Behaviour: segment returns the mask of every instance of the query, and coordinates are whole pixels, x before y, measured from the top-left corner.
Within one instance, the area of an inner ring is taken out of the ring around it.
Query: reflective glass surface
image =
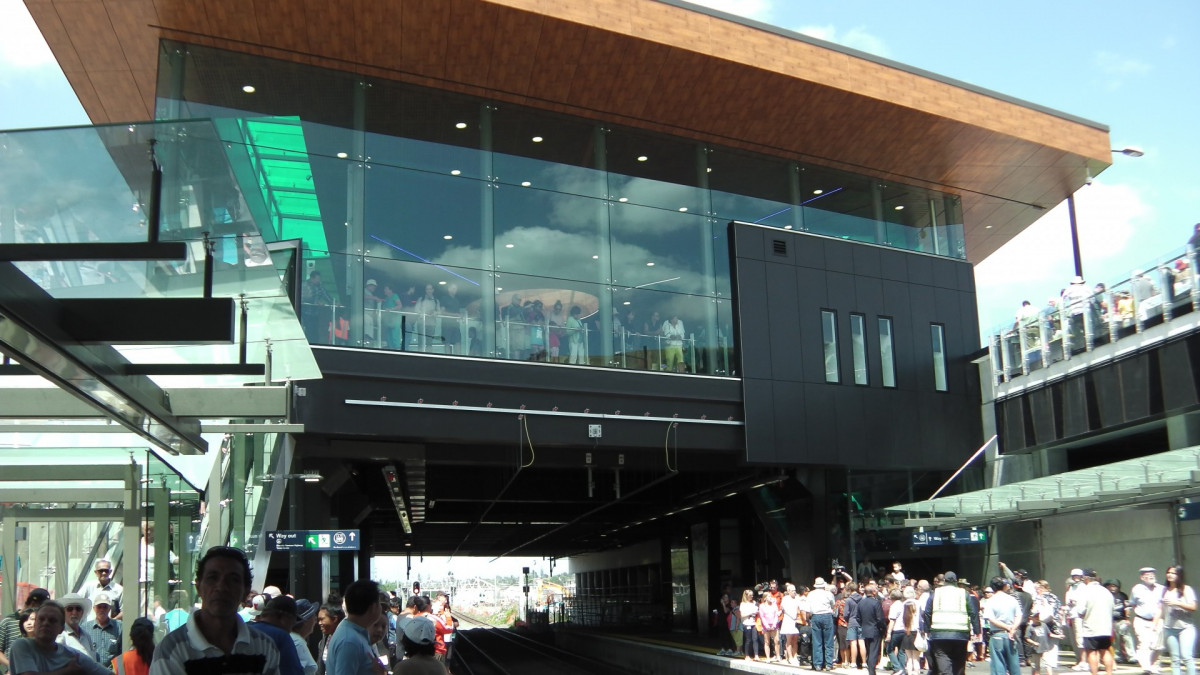
[[[892,319],[880,317],[878,320],[879,342],[882,386],[887,387],[896,387],[896,372],[894,352],[894,344],[892,326]]]
[[[933,363],[934,383],[936,391],[947,391],[947,370],[944,327],[938,324],[931,324],[931,334]]]
[[[825,378],[825,382],[836,383],[840,382],[838,359],[837,328],[836,323],[836,312],[824,310],[821,312]]]
[[[161,115],[214,117],[228,156],[237,156],[239,180],[256,187],[244,210],[269,222],[263,241],[297,237],[303,241],[304,333],[311,343],[553,361],[550,342],[559,341],[559,359],[571,360],[564,313],[556,333],[545,321],[538,335],[536,302],[544,315],[555,301],[581,306],[574,360],[591,365],[733,375],[728,222],[736,220],[962,258],[956,201],[925,190],[883,183],[851,173],[441,90],[163,41],[157,108]],[[417,312],[413,297],[424,295],[426,284],[434,285],[432,302],[444,303],[454,283],[463,308],[457,312]],[[661,327],[676,310],[685,334],[665,345]],[[219,245],[223,257],[241,260],[243,246],[235,241]],[[256,81],[252,92],[228,81],[230,71]],[[196,219],[183,208],[173,217],[182,224]],[[514,293],[520,296],[521,322],[510,307]],[[387,292],[406,300],[400,306],[385,297]]]
[[[865,316],[858,314],[850,314],[851,340],[854,374],[854,381],[856,385],[868,385],[868,379],[866,349]]]

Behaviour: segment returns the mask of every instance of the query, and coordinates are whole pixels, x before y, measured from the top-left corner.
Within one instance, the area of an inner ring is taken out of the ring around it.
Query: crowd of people
[[[1194,675],[1196,593],[1185,581],[1182,565],[1168,567],[1165,586],[1157,582],[1157,569],[1142,567],[1139,582],[1126,596],[1118,579],[1103,580],[1094,569],[1073,568],[1060,600],[1047,580],[1034,581],[1024,569],[1012,570],[1000,562],[1000,573],[981,588],[949,571],[927,579],[909,579],[898,561],[886,575],[864,574],[857,580],[843,567],[832,568],[829,581],[818,576],[810,587],[769,581],[744,590],[736,598],[727,587],[712,612],[712,626],[722,645],[717,655],[810,668],[815,671],[864,668],[872,675],[880,668],[901,675],[963,675],[969,662],[988,662],[991,675],[1020,675],[1023,665],[1031,668],[1032,675],[1055,675],[1062,642],[1070,646],[1077,660],[1070,670],[1112,674],[1116,661],[1138,665],[1146,675],[1159,675],[1161,653],[1170,655],[1172,675]]]
[[[97,577],[78,592],[52,599],[47,589],[35,588],[26,595],[22,608],[0,621],[0,674],[23,675],[228,675],[254,673],[269,675],[404,675],[448,674],[456,625],[446,593],[422,594],[418,583],[409,597],[382,591],[375,581],[360,580],[348,585],[343,596],[330,596],[323,604],[285,594],[276,586],[252,592],[250,561],[239,548],[211,547],[196,564],[195,589],[197,602],[193,603],[187,591],[174,591],[170,612],[157,605],[150,616],[131,618],[128,650],[122,643],[122,587],[111,580],[112,564],[105,559],[97,563]]]

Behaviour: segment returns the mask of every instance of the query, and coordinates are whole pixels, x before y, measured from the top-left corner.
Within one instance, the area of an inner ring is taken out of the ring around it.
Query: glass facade
[[[947,377],[947,366],[945,344],[945,327],[939,324],[931,324],[931,334],[935,390],[944,392],[948,390]]]
[[[960,208],[955,197],[821,167],[435,89],[164,40],[162,47],[156,114],[161,118],[214,117],[233,161],[262,191],[273,238],[303,240],[307,283],[302,304],[304,328],[311,343],[534,361],[735,376],[727,226],[731,219],[960,258],[965,257]]]
[[[840,383],[840,377],[838,359],[838,352],[836,318],[836,312],[828,310],[822,310],[821,314],[822,322],[822,332],[825,376],[825,381],[829,383]]]
[[[881,317],[878,320],[881,373],[882,386],[889,388],[896,388],[896,373],[894,351],[892,323],[892,318]]]
[[[865,316],[860,314],[850,314],[852,353],[853,357],[854,381],[856,385],[868,385],[868,376],[866,350],[866,339]]]

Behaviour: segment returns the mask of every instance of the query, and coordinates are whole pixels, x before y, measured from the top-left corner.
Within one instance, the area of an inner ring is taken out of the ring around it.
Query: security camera
[[[1090,185],[1092,184],[1094,179],[1090,176],[1088,176],[1085,181],[1085,185]]]

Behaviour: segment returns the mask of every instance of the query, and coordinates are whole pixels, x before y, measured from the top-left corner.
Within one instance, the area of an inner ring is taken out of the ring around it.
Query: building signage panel
[[[1180,504],[1178,508],[1178,519],[1181,521],[1200,520],[1200,502]]]
[[[960,529],[949,531],[949,537],[950,543],[960,545],[979,544],[983,544],[987,543],[987,531],[978,529]]]
[[[314,531],[310,530],[288,531],[267,531],[267,551],[298,551],[302,550],[319,551],[346,550],[360,550],[360,531],[356,529],[350,530],[328,530]]]
[[[937,546],[943,544],[943,534],[938,531],[927,531],[923,532],[912,532],[912,546]]]

